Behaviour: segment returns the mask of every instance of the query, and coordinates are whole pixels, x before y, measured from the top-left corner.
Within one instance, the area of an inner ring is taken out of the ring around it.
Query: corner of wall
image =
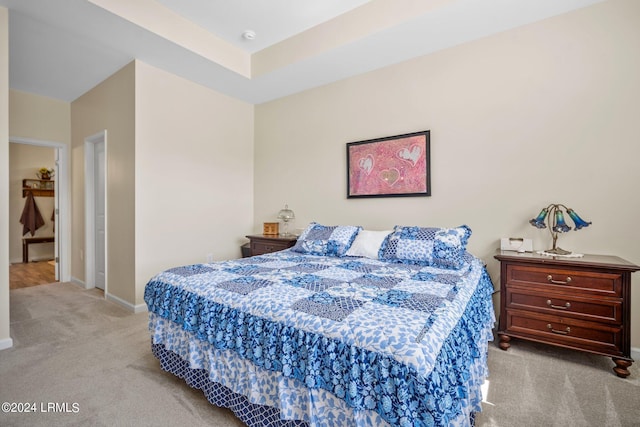
[[[13,346],[13,342],[11,338],[6,338],[8,339],[1,339],[0,342],[0,351],[3,350],[10,348]]]
[[[8,171],[9,143],[9,123],[8,119],[9,99],[8,93],[9,79],[8,10],[0,6],[0,172],[0,204],[1,208],[0,217],[0,234],[8,237],[9,229],[9,175]],[[10,348],[14,343],[10,337],[9,281],[9,243],[7,238],[2,238],[0,242],[0,349]]]

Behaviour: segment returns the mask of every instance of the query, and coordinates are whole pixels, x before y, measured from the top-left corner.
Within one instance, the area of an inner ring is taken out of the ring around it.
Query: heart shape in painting
[[[360,159],[359,162],[359,167],[368,175],[370,174],[374,166],[374,160],[373,156],[370,154],[365,157]]]
[[[398,169],[394,168],[389,168],[391,169],[386,169],[381,171],[380,174],[380,178],[390,186],[392,186],[398,181],[400,177],[400,173]]]
[[[413,145],[409,148],[403,148],[396,153],[399,158],[408,162],[415,166],[422,153],[421,147],[418,145]]]

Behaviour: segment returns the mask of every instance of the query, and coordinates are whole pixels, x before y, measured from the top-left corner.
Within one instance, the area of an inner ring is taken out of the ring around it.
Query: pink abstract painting
[[[430,195],[428,166],[429,162],[429,131],[347,144],[348,170],[348,197],[368,197],[397,195],[408,196],[421,196]]]

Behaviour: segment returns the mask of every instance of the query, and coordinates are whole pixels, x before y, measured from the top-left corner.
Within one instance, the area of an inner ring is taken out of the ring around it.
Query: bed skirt
[[[251,403],[246,396],[241,395],[220,384],[209,379],[207,370],[201,369],[193,369],[189,367],[189,363],[173,352],[167,349],[161,344],[152,344],[152,352],[159,361],[162,369],[184,380],[190,387],[201,390],[209,402],[216,406],[230,409],[239,419],[250,427],[259,426],[282,427],[309,427],[306,422],[298,420],[282,420],[279,409],[265,405]]]
[[[282,419],[280,410],[271,406],[252,403],[246,396],[234,392],[226,386],[210,380],[208,372],[204,369],[194,369],[189,366],[189,362],[184,360],[177,354],[165,348],[163,344],[152,344],[152,352],[159,361],[162,369],[182,379],[191,387],[202,391],[209,402],[218,407],[229,409],[244,423],[249,427],[310,427],[307,422],[300,420],[288,420]],[[470,427],[475,425],[475,412],[471,412],[469,422]]]

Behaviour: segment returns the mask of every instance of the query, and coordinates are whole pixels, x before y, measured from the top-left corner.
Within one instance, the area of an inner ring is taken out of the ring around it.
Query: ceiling
[[[238,99],[257,104],[400,62],[596,3],[603,0],[66,0],[0,0],[0,5],[9,9],[9,78],[10,88],[71,102],[134,59],[139,60]],[[245,30],[255,31],[256,39],[248,40],[241,36]]]

